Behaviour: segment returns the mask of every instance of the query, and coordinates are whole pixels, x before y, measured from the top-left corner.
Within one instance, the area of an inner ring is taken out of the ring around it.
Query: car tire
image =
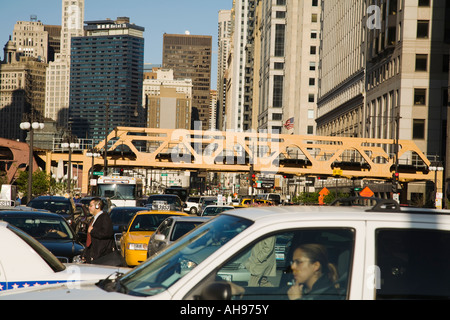
[[[198,210],[197,209],[197,208],[193,206],[193,207],[190,208],[189,213],[192,215],[196,215]]]

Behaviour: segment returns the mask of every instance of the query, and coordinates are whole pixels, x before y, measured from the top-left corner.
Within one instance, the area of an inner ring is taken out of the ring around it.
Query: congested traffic
[[[23,208],[1,212],[0,235],[2,243],[9,243],[8,250],[2,250],[0,258],[0,299],[104,299],[249,300],[382,299],[450,299],[447,270],[450,266],[450,255],[445,253],[450,243],[450,212],[400,207],[396,202],[361,198],[354,202],[347,201],[339,206],[265,206],[257,205],[243,209],[240,201],[213,216],[201,214],[209,206],[192,216],[192,208],[181,201],[181,211],[173,210],[173,200],[177,205],[180,198],[171,196],[161,200],[150,200],[151,207],[110,207],[108,214],[114,218],[114,240],[116,257],[120,253],[123,265],[118,265],[116,260],[102,259],[104,265],[83,263],[76,257],[69,258],[46,245],[45,237],[34,238],[29,234],[37,234],[33,226],[43,224],[53,240],[57,238],[80,241],[81,237],[72,231],[75,226],[83,234],[85,227],[65,224],[55,214],[30,208],[30,212]],[[74,223],[90,225],[91,217],[73,217]],[[433,268],[433,273],[426,272],[425,263]],[[211,207],[216,208],[222,204],[214,203]],[[31,264],[34,272],[28,271]]]

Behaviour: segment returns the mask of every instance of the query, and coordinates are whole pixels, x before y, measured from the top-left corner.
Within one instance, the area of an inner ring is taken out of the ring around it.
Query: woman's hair
[[[329,262],[327,250],[323,245],[317,244],[303,244],[296,249],[302,250],[306,256],[310,259],[312,263],[316,262],[320,262],[321,270],[322,274],[326,274],[332,283],[336,283],[339,277],[337,269],[333,264]]]

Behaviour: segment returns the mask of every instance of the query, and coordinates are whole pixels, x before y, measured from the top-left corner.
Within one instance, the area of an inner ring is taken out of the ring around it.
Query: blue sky
[[[213,58],[212,89],[216,89],[217,49],[217,34],[218,14],[219,10],[231,10],[233,0],[85,0],[85,20],[95,20],[109,18],[114,19],[120,16],[129,16],[131,22],[146,28],[145,34],[145,62],[157,64],[162,63],[162,42],[164,33],[183,34],[187,29],[194,35],[213,35]],[[3,59],[3,48],[12,32],[16,21],[29,21],[31,15],[37,15],[37,18],[45,24],[56,25],[61,25],[62,0],[17,0],[13,1],[2,1],[0,8],[0,41],[1,51],[0,55]]]

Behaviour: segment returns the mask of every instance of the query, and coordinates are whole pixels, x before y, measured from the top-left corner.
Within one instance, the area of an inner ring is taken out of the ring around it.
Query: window
[[[315,23],[318,22],[318,15],[316,14],[312,14],[311,18],[311,22]]]
[[[416,88],[414,92],[414,104],[417,105],[425,105],[426,103],[426,96],[427,90],[425,89],[418,89]]]
[[[419,20],[417,24],[417,38],[421,39],[425,39],[429,37],[429,21],[425,20]]]
[[[448,299],[450,295],[450,287],[442,284],[450,283],[450,275],[448,271],[450,267],[450,254],[448,250],[450,243],[450,231],[419,229],[379,229],[376,233],[376,263],[381,281],[376,292],[376,299]]]
[[[276,108],[282,108],[283,104],[283,86],[284,80],[283,76],[274,76],[274,80],[273,99],[273,107]]]
[[[427,71],[428,59],[428,55],[426,54],[416,54],[416,71]]]
[[[425,120],[423,119],[413,119],[413,139],[420,140],[426,139],[425,138]]]
[[[279,24],[277,24],[275,30],[275,56],[280,57],[284,57],[285,43],[285,25]]]
[[[354,230],[342,228],[329,228],[325,229],[302,229],[281,231],[261,238],[251,244],[239,254],[232,258],[219,270],[205,279],[220,279],[230,282],[243,293],[241,297],[242,300],[257,300],[262,298],[272,300],[289,300],[288,293],[294,282],[292,270],[304,264],[315,263],[321,266],[331,263],[333,267],[329,268],[328,274],[316,282],[311,291],[304,293],[303,299],[319,300],[328,299],[342,300],[347,297],[349,278],[351,271],[351,262],[353,258]],[[211,283],[206,280],[202,287]],[[327,275],[334,280],[329,282]]]

